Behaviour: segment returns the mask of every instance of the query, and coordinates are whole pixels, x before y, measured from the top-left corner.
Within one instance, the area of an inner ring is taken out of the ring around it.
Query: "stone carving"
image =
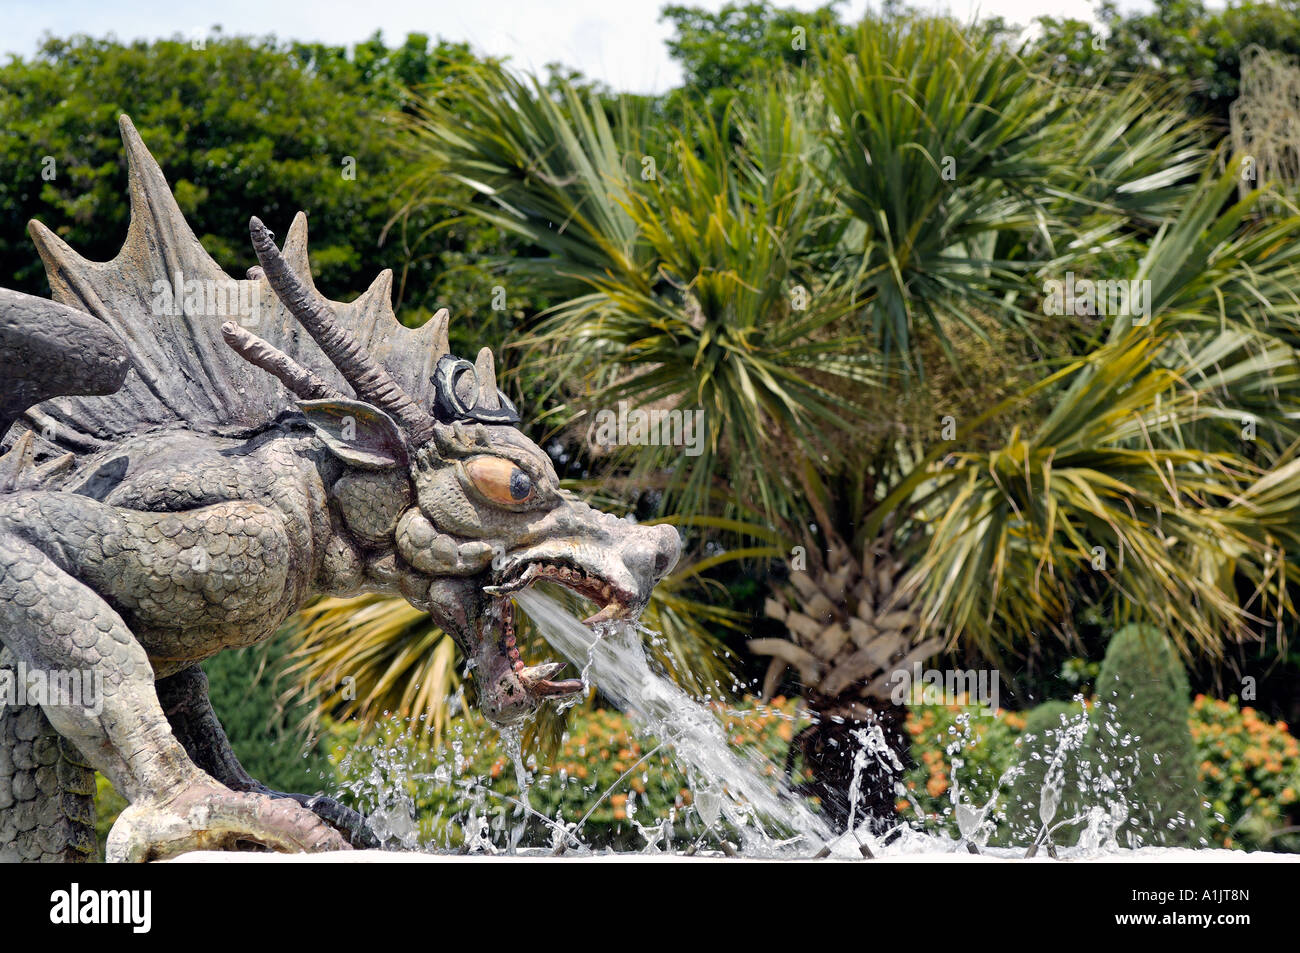
[[[547,455],[514,426],[519,416],[496,385],[492,353],[485,347],[472,364],[448,354],[446,310],[415,331],[398,324],[391,307],[389,271],[352,303],[330,302],[314,288],[307,261],[305,216],[296,216],[281,249],[256,217],[249,229],[260,266],[235,282],[203,251],[128,118],[120,120],[130,168],[131,222],[123,249],[110,263],[88,262],[36,221],[29,229],[46,266],[54,301],[0,290],[0,673],[9,683],[77,676],[99,691],[94,698],[30,697],[0,711],[0,853],[24,859],[83,859],[93,851],[91,767],[103,771],[130,803],[108,837],[109,860],[141,860],[250,842],[292,852],[374,843],[361,817],[330,799],[273,793],[242,771],[211,708],[199,662],[224,649],[259,643],[313,596],[379,592],[402,595],[454,636],[474,667],[482,709],[497,724],[518,723],[545,700],[581,690],[578,680],[557,680],[560,664],[524,665],[514,642],[511,591],[551,578],[600,604],[599,619],[634,616],[679,556],[679,537],[669,527],[644,527],[601,513],[561,489]]]

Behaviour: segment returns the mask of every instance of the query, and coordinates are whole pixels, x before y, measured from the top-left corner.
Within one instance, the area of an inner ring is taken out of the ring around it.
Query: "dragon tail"
[[[95,776],[73,744],[56,732],[39,705],[7,705],[0,701],[0,861],[41,862],[86,862],[95,858],[96,844],[94,813]],[[0,661],[0,673],[12,684],[17,672]]]
[[[129,369],[128,352],[113,329],[90,314],[52,301],[0,288],[0,370],[3,382],[0,386],[0,435],[30,407],[53,397],[112,394],[122,386]]]

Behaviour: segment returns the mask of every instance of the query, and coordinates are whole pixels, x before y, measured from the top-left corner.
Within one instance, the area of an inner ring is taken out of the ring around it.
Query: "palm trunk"
[[[891,699],[895,672],[927,659],[943,646],[940,638],[917,642],[918,614],[900,585],[905,568],[893,558],[886,539],[867,545],[860,561],[842,544],[833,545],[824,563],[791,574],[789,583],[779,586],[765,604],[765,614],[784,623],[789,637],[751,640],[750,650],[772,657],[762,694],[771,698],[788,668],[794,666],[804,687],[804,701],[815,722],[793,740],[787,761],[788,774],[799,760],[802,779],[795,789],[818,799],[828,820],[839,828],[868,819],[875,831],[892,824],[896,816],[895,786],[910,763],[910,741],[905,728],[906,708]]]
[[[807,703],[815,721],[796,736],[791,745],[787,768],[791,770],[796,756],[811,778],[794,786],[797,793],[818,799],[826,819],[837,831],[867,823],[874,834],[891,828],[897,819],[896,785],[911,764],[910,741],[905,728],[906,708],[888,701],[873,700],[844,706],[810,691]],[[888,753],[875,746],[882,739]]]

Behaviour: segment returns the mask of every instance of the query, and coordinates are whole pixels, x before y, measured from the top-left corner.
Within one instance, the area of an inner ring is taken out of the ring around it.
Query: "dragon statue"
[[[52,692],[0,702],[0,859],[76,861],[94,856],[93,769],[100,770],[129,802],[107,837],[109,861],[146,861],[197,849],[333,850],[375,844],[364,818],[329,797],[275,793],[243,771],[211,707],[200,662],[223,650],[262,642],[313,597],[371,592],[399,594],[454,636],[471,666],[482,711],[500,726],[521,722],[546,700],[581,691],[579,680],[559,679],[560,663],[525,665],[514,642],[512,593],[540,580],[555,580],[599,606],[590,622],[635,616],[680,555],[676,530],[641,525],[600,512],[561,489],[548,455],[518,429],[519,413],[497,386],[492,353],[485,347],[472,363],[449,354],[445,309],[416,330],[403,327],[393,314],[387,270],[350,304],[328,300],[314,288],[308,263],[306,216],[297,214],[281,249],[258,218],[249,224],[259,266],[235,281],[203,250],[128,117],[119,120],[128,159],[131,217],[125,245],[110,263],[88,262],[37,221],[28,227],[45,265],[53,301],[0,289],[0,677],[0,685],[78,672],[100,690],[93,704],[70,704]]]

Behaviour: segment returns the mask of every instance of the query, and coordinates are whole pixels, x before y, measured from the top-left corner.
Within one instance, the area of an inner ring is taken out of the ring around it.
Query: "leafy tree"
[[[839,40],[848,31],[836,13],[837,0],[808,11],[776,6],[766,2],[727,3],[715,12],[700,7],[673,4],[663,7],[660,19],[671,22],[675,33],[667,42],[668,52],[684,69],[684,85],[668,95],[668,111],[678,116],[688,104],[717,116],[740,91],[752,91],[778,66],[797,68],[813,64],[813,52]]]
[[[125,160],[117,133],[117,115],[129,114],[167,175],[181,207],[206,249],[234,275],[255,263],[245,230],[250,213],[285,227],[299,208],[310,215],[312,266],[322,287],[336,296],[360,293],[382,267],[394,268],[407,319],[417,321],[442,304],[490,313],[491,278],[480,271],[467,276],[463,256],[505,251],[500,236],[487,229],[458,228],[441,231],[436,247],[413,259],[406,237],[435,223],[426,218],[386,235],[386,227],[399,208],[398,186],[405,173],[388,140],[389,115],[407,104],[408,84],[426,84],[431,92],[475,60],[468,47],[413,34],[392,50],[377,36],[349,48],[214,35],[197,50],[189,40],[124,43],[93,38],[49,39],[31,61],[14,58],[0,69],[0,170],[0,285],[31,293],[44,293],[43,269],[20,225],[37,217],[90,258],[110,259],[116,252],[127,227]]]
[[[1104,29],[1098,33],[1090,24],[1067,18],[1041,17],[1036,21],[1044,33],[1034,44],[1036,51],[1059,68],[1092,78],[1115,72],[1132,74],[1152,70],[1186,86],[1194,109],[1227,124],[1229,106],[1238,94],[1242,54],[1251,44],[1292,56],[1300,55],[1300,4],[1295,0],[1240,0],[1221,6],[1198,0],[1155,0],[1153,10],[1123,11],[1115,0],[1100,0],[1097,15]]]

